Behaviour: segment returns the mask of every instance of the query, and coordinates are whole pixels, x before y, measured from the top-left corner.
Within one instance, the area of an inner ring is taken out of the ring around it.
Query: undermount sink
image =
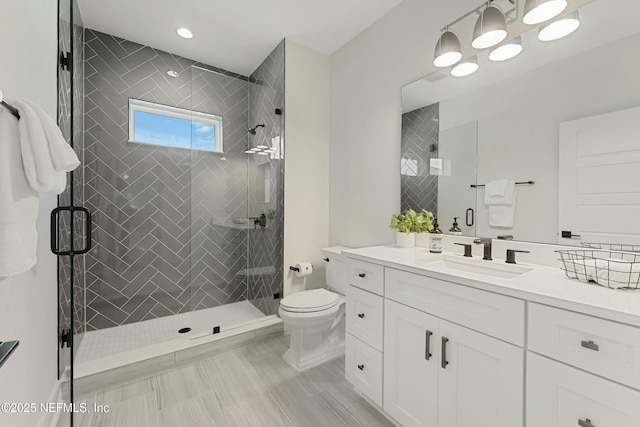
[[[424,260],[428,266],[442,271],[453,270],[468,272],[494,277],[503,278],[513,278],[533,270],[531,268],[515,264],[509,264],[499,261],[489,261],[476,258],[466,258],[461,256],[449,255],[443,255],[442,257],[434,260]]]

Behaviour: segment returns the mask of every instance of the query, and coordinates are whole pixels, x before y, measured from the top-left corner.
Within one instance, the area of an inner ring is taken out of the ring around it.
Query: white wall
[[[640,34],[591,50],[473,92],[440,103],[440,130],[451,128],[478,119],[478,183],[484,183],[492,179],[509,178],[520,181],[535,180],[534,186],[518,186],[515,223],[512,229],[490,227],[488,223],[488,211],[483,202],[484,190],[478,190],[477,235],[492,237],[502,234],[513,234],[517,240],[557,243],[558,217],[558,183],[559,123],[567,121],[620,110],[640,105],[640,56],[629,52],[640,52]]]
[[[286,39],[285,52],[285,110],[286,125],[285,144],[285,201],[284,258],[284,296],[297,291],[321,287],[325,284],[324,263],[320,249],[328,246],[329,206],[329,58]],[[296,278],[288,267],[302,260],[312,261],[315,269],[312,275],[304,279]]]
[[[14,277],[0,279],[0,341],[19,339],[21,344],[0,370],[0,402],[46,402],[57,379],[57,293],[56,260],[49,250],[49,214],[56,204],[56,197],[51,195],[41,196],[38,223],[39,241],[37,266],[30,271]],[[0,55],[3,59],[0,69],[0,87],[8,98],[28,98],[34,101],[54,118],[56,113],[57,2],[53,0],[22,0],[18,1],[1,1],[0,8],[3,35],[0,39]],[[40,414],[7,414],[0,412],[0,425],[16,427],[37,425]]]
[[[400,209],[400,174],[401,86],[433,71],[433,50],[441,27],[477,5],[477,1],[465,0],[446,2],[434,0],[404,0],[402,3],[331,56],[331,97],[330,101],[331,123],[330,205],[330,244],[356,247],[394,242],[395,235],[388,227],[391,215]]]

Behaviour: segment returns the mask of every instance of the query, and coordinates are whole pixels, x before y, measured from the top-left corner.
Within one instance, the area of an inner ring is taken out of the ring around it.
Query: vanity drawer
[[[384,291],[384,268],[383,266],[367,262],[353,259],[349,259],[348,264],[348,271],[347,276],[349,284],[376,294],[379,295],[383,295]]]
[[[371,399],[371,400],[382,408],[382,353],[378,351],[349,334],[346,334],[345,351],[345,373],[346,379],[362,393]]]
[[[593,375],[529,352],[527,370],[527,426],[538,427],[563,427],[567,426],[602,427],[640,427],[640,393],[631,389]]]
[[[524,343],[525,321],[525,303],[521,300],[433,278],[388,268],[385,271],[385,297],[444,319],[522,347]]]
[[[640,389],[640,328],[635,327],[538,304],[530,303],[529,310],[529,349],[536,352],[638,389]]]
[[[346,331],[350,334],[380,351],[382,351],[383,337],[383,298],[379,296],[352,286],[348,286],[346,297]]]

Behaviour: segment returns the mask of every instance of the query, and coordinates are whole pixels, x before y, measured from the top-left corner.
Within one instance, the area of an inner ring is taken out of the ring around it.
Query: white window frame
[[[185,109],[136,99],[129,98],[129,122],[128,139],[130,143],[134,143],[150,145],[161,147],[184,149],[217,153],[224,153],[223,148],[223,120],[222,116]],[[194,122],[210,124],[215,126],[214,139],[214,150],[208,150],[189,147],[183,147],[158,144],[142,141],[137,141],[134,139],[135,131],[135,112],[138,111],[186,120]]]

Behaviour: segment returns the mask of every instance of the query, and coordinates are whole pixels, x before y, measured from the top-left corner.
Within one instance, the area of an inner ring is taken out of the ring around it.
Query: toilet
[[[341,251],[348,248],[341,246],[322,249],[326,267],[327,289],[322,288],[297,292],[283,298],[280,303],[279,314],[284,324],[285,332],[290,333],[290,346],[283,356],[284,360],[298,371],[302,371],[314,367],[343,355],[345,339],[345,313],[346,269],[344,259],[341,255]]]

